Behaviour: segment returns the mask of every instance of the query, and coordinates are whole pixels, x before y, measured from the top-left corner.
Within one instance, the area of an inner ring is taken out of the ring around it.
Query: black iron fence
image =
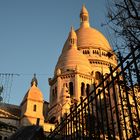
[[[110,73],[106,76],[102,76],[102,81],[99,85],[93,84],[92,87],[92,92],[87,93],[87,97],[83,99],[82,96],[79,104],[75,103],[73,107],[70,108],[70,113],[65,115],[62,119],[61,123],[52,131],[48,137],[48,139],[55,139],[74,140],[74,139],[78,140],[91,139],[89,140],[96,139],[105,139],[103,140],[110,139],[108,140],[115,139],[121,139],[119,140],[127,139],[125,140],[134,139],[139,139],[140,135],[140,46],[136,46],[138,47],[132,48],[131,54],[128,54],[124,59],[119,53],[119,64],[116,68],[110,67]]]

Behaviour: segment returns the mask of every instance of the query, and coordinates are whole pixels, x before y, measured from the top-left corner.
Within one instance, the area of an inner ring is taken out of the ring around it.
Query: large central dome
[[[77,46],[79,50],[82,49],[91,48],[95,49],[99,49],[107,51],[112,51],[112,49],[109,43],[102,33],[97,30],[94,28],[90,27],[89,20],[89,15],[87,9],[83,6],[80,14],[80,18],[81,24],[79,29],[77,31],[76,29],[77,39]],[[67,50],[68,46],[68,39],[65,43],[63,50],[63,51]]]
[[[112,50],[112,49],[109,44],[108,42],[102,33],[101,33],[97,30],[93,28],[89,27],[81,27],[76,31],[77,37],[78,42],[77,43],[78,49],[80,49],[88,47],[100,49],[108,51]]]

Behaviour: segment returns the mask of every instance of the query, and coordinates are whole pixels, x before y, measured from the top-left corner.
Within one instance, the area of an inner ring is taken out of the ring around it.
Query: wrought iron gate
[[[74,140],[74,139],[78,140],[91,139],[89,140],[96,139],[105,139],[103,140],[110,139],[108,140],[114,139],[118,139],[122,140],[124,139],[128,140],[133,139],[139,139],[140,135],[140,46],[136,46],[138,47],[132,48],[131,52],[123,59],[119,53],[119,65],[114,69],[110,65],[110,73],[106,76],[102,76],[102,82],[98,85],[92,84],[92,92],[87,93],[87,96],[84,100],[81,96],[81,100],[79,104],[75,103],[73,107],[70,108],[70,113],[65,115],[62,119],[61,123],[52,131],[48,137],[48,139],[55,139]]]

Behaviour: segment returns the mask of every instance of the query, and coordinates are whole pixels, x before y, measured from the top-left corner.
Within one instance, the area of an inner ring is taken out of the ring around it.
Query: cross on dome
[[[36,74],[34,74],[34,76],[31,82],[31,86],[33,86],[33,85],[37,87],[38,83],[36,76]]]

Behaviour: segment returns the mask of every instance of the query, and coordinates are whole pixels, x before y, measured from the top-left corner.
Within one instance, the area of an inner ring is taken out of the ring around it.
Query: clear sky
[[[112,40],[108,33],[108,29],[100,25],[105,22],[106,18],[106,0],[0,0],[0,73],[16,73],[21,75],[19,76],[14,76],[11,89],[10,96],[10,103],[19,105],[30,86],[30,83],[34,73],[36,73],[38,81],[38,86],[42,92],[45,100],[49,101],[49,91],[48,78],[53,76],[55,66],[58,58],[60,54],[64,43],[68,36],[69,31],[71,26],[73,25],[75,29],[79,28],[80,22],[79,14],[83,3],[89,12],[90,18],[90,22],[91,26],[96,28],[100,31],[110,40]]]

